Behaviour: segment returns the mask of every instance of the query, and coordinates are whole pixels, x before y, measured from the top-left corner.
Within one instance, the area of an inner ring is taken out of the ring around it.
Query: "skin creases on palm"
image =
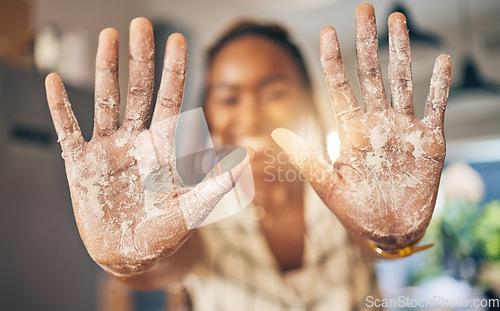
[[[380,70],[374,8],[370,3],[363,3],[356,8],[356,44],[357,70],[364,107],[358,104],[350,85],[344,66],[335,30],[331,27],[325,27],[322,32],[320,48],[325,80],[334,109],[341,143],[339,156],[333,166],[329,164],[301,138],[286,129],[276,129],[272,136],[288,155],[291,162],[299,169],[328,207],[349,231],[372,241],[385,250],[392,250],[410,245],[423,236],[432,216],[445,155],[445,144],[443,122],[451,75],[450,70],[451,64],[448,56],[442,55],[437,58],[431,79],[429,94],[427,99],[425,117],[420,121],[416,115],[413,100],[409,39],[405,17],[400,13],[393,13],[389,18],[389,80],[392,102],[387,100]]]
[[[344,123],[339,132],[341,143],[339,156],[333,166],[325,161],[319,153],[311,148],[305,140],[285,129],[278,129],[273,132],[273,137],[288,155],[291,161],[301,172],[311,184],[321,198],[349,231],[369,239],[388,249],[406,246],[419,239],[427,227],[431,219],[445,155],[445,141],[440,131],[431,129],[413,116],[402,116],[392,111],[387,111],[362,114],[360,118],[352,118]]]
[[[444,138],[439,131],[433,131],[413,116],[399,115],[392,110],[376,112],[363,115],[360,119],[346,121],[340,133],[342,143],[339,156],[335,164],[336,180],[330,204],[339,205],[337,214],[350,229],[382,245],[406,246],[420,237],[427,227],[431,218],[435,201],[445,154]]]
[[[222,174],[217,174],[192,188],[183,187],[181,179],[176,171],[174,147],[168,143],[171,139],[169,129],[177,123],[164,121],[161,126],[137,133],[119,130],[114,135],[94,140],[87,144],[85,150],[65,156],[68,179],[74,204],[75,216],[82,238],[91,257],[106,270],[116,275],[128,275],[132,272],[139,273],[145,269],[150,269],[155,262],[175,252],[188,237],[191,231],[202,223],[223,195],[233,187],[236,180],[248,164],[249,158],[247,150],[243,148],[236,149],[222,161],[232,161],[232,170]]]
[[[171,155],[173,150],[158,147],[159,138],[154,146],[151,137],[158,136],[147,130],[140,133],[119,130],[114,135],[93,140],[87,144],[84,154],[77,158],[71,158],[71,165],[66,157],[67,174],[74,204],[75,215],[81,236],[89,252],[96,262],[114,271],[140,270],[140,266],[147,266],[150,260],[158,259],[162,250],[174,251],[176,245],[181,243],[187,236],[189,231],[186,225],[184,215],[179,207],[179,199],[175,189],[165,189],[165,191],[148,191],[144,186],[144,178],[157,167],[172,167],[171,171],[163,174],[173,179],[177,175],[175,169],[175,160]],[[170,155],[159,160],[158,152]],[[155,232],[155,230],[164,230],[164,232]]]

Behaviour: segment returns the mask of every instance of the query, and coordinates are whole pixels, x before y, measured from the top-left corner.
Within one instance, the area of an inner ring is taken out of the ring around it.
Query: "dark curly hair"
[[[297,66],[304,88],[312,93],[312,87],[310,77],[303,57],[297,46],[291,39],[287,30],[278,24],[270,23],[266,24],[248,20],[240,20],[232,25],[208,50],[206,54],[206,69],[210,70],[214,60],[218,53],[229,43],[239,38],[249,35],[257,36],[268,39],[282,47],[292,58],[292,59]],[[202,101],[205,106],[209,90],[208,87],[208,83],[206,83]]]

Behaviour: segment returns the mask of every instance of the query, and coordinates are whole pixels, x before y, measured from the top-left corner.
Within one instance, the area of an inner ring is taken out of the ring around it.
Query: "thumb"
[[[239,147],[221,160],[207,175],[198,185],[185,194],[179,197],[179,204],[184,216],[185,221],[188,229],[194,229],[198,227],[212,211],[221,198],[235,187],[237,181],[250,163],[254,156],[254,152],[249,148],[245,148]]]
[[[278,128],[273,131],[271,135],[275,141],[286,153],[292,163],[308,181],[326,205],[328,205],[335,182],[335,174],[332,165],[328,164],[319,153],[314,150],[303,138],[286,129]]]

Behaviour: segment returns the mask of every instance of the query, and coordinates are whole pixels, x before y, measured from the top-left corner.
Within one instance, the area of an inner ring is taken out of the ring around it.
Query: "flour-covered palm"
[[[382,81],[378,53],[378,47],[374,9],[369,3],[363,3],[356,9],[356,46],[358,75],[365,109],[361,108],[354,96],[345,71],[335,31],[332,27],[324,27],[321,36],[321,57],[327,85],[336,116],[341,144],[339,157],[332,168],[313,150],[294,134],[284,129],[276,129],[272,136],[287,153],[292,161],[302,172],[326,204],[349,231],[373,241],[382,248],[389,250],[406,246],[418,240],[424,233],[432,216],[445,155],[445,142],[443,128],[444,113],[450,82],[450,61],[448,56],[442,55],[436,60],[423,120],[417,119],[413,103],[409,40],[405,17],[399,13],[393,13],[389,18],[390,61],[389,74],[392,105],[387,101]]]
[[[188,237],[191,231],[208,215],[219,199],[233,187],[235,182],[249,163],[251,155],[244,149],[237,149],[228,160],[239,159],[238,164],[221,174],[214,174],[193,188],[184,188],[175,168],[175,133],[182,100],[186,69],[186,41],[180,34],[174,34],[168,40],[160,89],[150,128],[147,128],[151,105],[154,71],[154,43],[151,24],[145,18],[138,18],[132,21],[130,29],[130,69],[127,107],[123,123],[119,128],[118,47],[118,33],[110,28],[101,33],[96,61],[95,119],[93,136],[90,142],[85,142],[68,100],[62,81],[57,74],[50,74],[46,80],[47,96],[50,110],[63,152],[75,217],[81,237],[91,257],[106,270],[116,275],[129,276],[150,269],[160,260],[175,252]]]

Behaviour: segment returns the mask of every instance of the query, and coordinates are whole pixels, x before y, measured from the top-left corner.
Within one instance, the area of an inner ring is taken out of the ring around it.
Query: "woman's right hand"
[[[181,34],[173,34],[168,38],[161,84],[155,109],[149,129],[148,125],[153,90],[154,68],[154,44],[152,27],[147,19],[137,18],[132,21],[130,28],[130,66],[127,105],[123,124],[119,127],[118,48],[118,34],[113,28],[101,31],[96,61],[95,106],[94,133],[89,143],[83,139],[60,77],[54,73],[49,75],[46,80],[47,99],[54,124],[62,149],[75,217],[81,237],[91,257],[108,272],[118,276],[131,276],[151,269],[161,260],[175,252],[210,212],[223,195],[233,188],[235,181],[243,172],[252,157],[251,151],[239,149],[237,157],[243,160],[227,172],[205,180],[193,188],[183,188],[176,170],[175,155],[175,133],[182,100],[186,70],[186,42]]]

